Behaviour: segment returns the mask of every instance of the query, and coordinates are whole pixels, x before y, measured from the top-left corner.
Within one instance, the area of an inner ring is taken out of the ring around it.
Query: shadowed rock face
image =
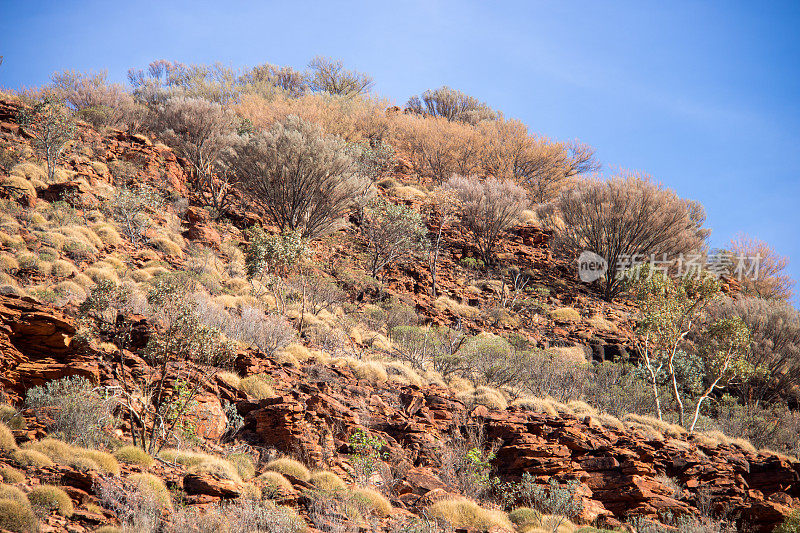
[[[220,406],[222,398],[235,404],[246,422],[236,438],[259,447],[272,447],[303,459],[309,465],[329,467],[344,474],[353,471],[347,459],[349,436],[358,428],[378,435],[388,443],[389,462],[397,478],[394,504],[413,512],[455,490],[444,481],[440,468],[443,451],[451,444],[454,435],[482,432],[487,442],[497,447],[493,465],[502,480],[519,480],[525,471],[543,482],[550,478],[579,480],[586,522],[601,518],[612,524],[631,515],[696,513],[703,501],[719,511],[730,510],[761,531],[769,531],[800,503],[800,465],[772,454],[751,452],[734,445],[706,446],[692,437],[651,440],[636,431],[604,428],[590,417],[554,417],[510,408],[500,411],[481,406],[469,408],[455,398],[453,391],[434,386],[375,385],[357,379],[350,370],[314,364],[297,369],[280,365],[256,351],[242,351],[235,364],[242,375],[265,372],[273,378],[277,397],[255,401],[219,377],[210,376],[203,386],[198,419],[210,440],[218,439],[225,426],[225,415]],[[10,399],[19,401],[27,388],[67,375],[83,374],[107,386],[116,383],[120,361],[107,361],[90,346],[78,350],[72,341],[76,331],[72,319],[61,312],[24,298],[0,296],[0,384]],[[183,487],[199,503],[233,497],[242,490],[239,485],[204,474],[185,476]],[[89,493],[92,489],[85,477],[70,471],[62,476],[62,482]],[[142,372],[147,363],[131,353],[131,376]],[[674,478],[684,489],[678,491],[663,484],[661,475]]]

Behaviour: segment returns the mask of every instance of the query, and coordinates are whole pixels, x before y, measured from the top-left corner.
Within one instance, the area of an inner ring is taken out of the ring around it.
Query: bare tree
[[[378,272],[388,265],[409,257],[422,248],[426,232],[420,213],[412,208],[406,206],[393,204],[383,200],[379,200],[364,208],[360,229],[362,235],[366,240],[369,257],[370,270],[373,277],[377,277]]]
[[[97,128],[107,126],[118,128],[126,126],[135,130],[140,124],[144,115],[143,108],[139,106],[121,84],[109,83],[106,71],[95,73],[84,73],[72,70],[61,73],[54,73],[51,77],[53,90],[76,114],[80,118],[90,123]]]
[[[527,204],[526,192],[523,188],[509,180],[501,180],[494,178],[483,180],[473,177],[453,176],[446,185],[460,201],[460,218],[466,229],[471,232],[486,264],[492,264],[494,247],[501,234],[517,222],[520,214]]]
[[[320,56],[318,56],[311,60],[308,66],[311,71],[310,78],[310,86],[313,90],[343,96],[351,97],[368,92],[374,84],[373,78],[367,74],[346,69],[342,61]]]
[[[457,199],[452,189],[445,187],[439,187],[429,196],[428,209],[428,224],[436,229],[431,235],[428,250],[428,263],[431,274],[432,281],[431,292],[435,299],[437,295],[437,279],[439,259],[444,242],[444,229],[455,220],[455,216],[458,208]]]
[[[176,97],[167,100],[156,108],[152,127],[178,154],[186,158],[193,167],[200,183],[209,198],[208,202],[218,215],[223,213],[228,206],[230,198],[230,178],[233,172],[226,172],[220,163],[223,153],[237,144],[240,138],[235,134],[236,118],[232,112],[226,110],[219,104],[199,98]]]
[[[407,103],[407,109],[415,113],[433,116],[443,117],[451,121],[460,121],[475,124],[483,120],[493,120],[497,118],[498,114],[483,102],[460,91],[444,86],[433,90],[426,90],[421,97],[416,95],[411,97]]]
[[[795,281],[784,271],[788,265],[788,258],[779,256],[766,242],[748,236],[744,234],[739,234],[730,242],[730,252],[735,263],[741,258],[749,262],[756,262],[758,270],[751,275],[743,276],[741,280],[742,284],[742,290],[746,295],[767,299],[775,299],[787,301],[792,298]]]
[[[726,297],[708,310],[710,320],[740,318],[750,331],[750,341],[746,357],[749,364],[762,371],[736,385],[743,400],[749,404],[759,404],[773,401],[792,392],[800,385],[800,313],[788,302],[758,298],[739,298],[735,299]]]
[[[75,131],[75,123],[71,114],[66,108],[61,100],[51,95],[47,94],[29,107],[23,107],[19,113],[18,120],[25,130],[33,139],[33,147],[46,159],[48,181],[52,181],[55,173],[55,166],[68,142],[73,138]]]
[[[309,90],[309,82],[307,76],[302,72],[287,66],[280,67],[266,63],[252,68],[241,76],[238,81],[245,92],[256,92],[263,91],[263,87],[275,87],[284,91],[289,95],[296,98],[304,95]]]
[[[702,227],[705,220],[705,211],[699,203],[679,198],[676,194],[653,183],[647,175],[621,174],[608,180],[586,179],[565,190],[550,204],[540,209],[539,214],[555,232],[555,246],[576,259],[584,251],[591,251],[603,257],[607,263],[604,292],[605,298],[609,301],[622,290],[622,278],[617,275],[633,257],[662,259],[666,257],[673,259],[679,255],[703,251],[708,231]]]
[[[237,152],[233,165],[240,180],[240,185],[263,209],[268,218],[283,231],[300,231],[303,237],[314,238],[334,230],[339,225],[358,192],[363,190],[365,180],[359,175],[343,141],[324,134],[320,127],[304,121],[295,116],[290,116],[285,121],[275,124],[271,130],[258,132],[250,136]]]

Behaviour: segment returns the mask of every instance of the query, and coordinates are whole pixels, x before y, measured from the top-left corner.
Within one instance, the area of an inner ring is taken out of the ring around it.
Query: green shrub
[[[774,530],[774,533],[800,533],[800,510],[794,509],[790,515],[786,517],[784,521]]]
[[[525,527],[530,527],[532,526],[537,527],[541,524],[542,516],[540,512],[534,509],[527,507],[519,507],[508,513],[508,517],[514,525],[521,529]]]
[[[68,518],[72,516],[74,509],[72,501],[65,491],[58,487],[51,485],[42,485],[31,490],[27,495],[28,499],[34,508],[40,509],[49,514],[50,511],[54,510],[59,514]]]
[[[290,475],[300,480],[307,482],[311,479],[310,471],[302,463],[290,458],[282,458],[271,461],[264,466],[266,470],[277,472],[286,475]]]
[[[136,465],[144,468],[148,468],[153,464],[154,460],[149,454],[139,447],[131,445],[127,445],[120,448],[114,452],[114,456],[119,462]]]
[[[26,405],[52,422],[46,427],[51,433],[60,436],[70,442],[79,442],[84,445],[90,445],[104,440],[103,428],[113,419],[114,400],[101,395],[90,381],[82,377],[70,376],[29,389],[26,396]]]
[[[134,485],[143,497],[157,503],[164,508],[171,510],[173,508],[172,495],[161,479],[151,474],[143,473],[138,474],[134,474],[128,477],[128,481]]]
[[[0,422],[0,451],[8,452],[17,449],[17,444],[13,434],[9,428],[5,423]]]
[[[329,492],[343,491],[348,487],[339,476],[332,472],[328,471],[317,471],[312,473],[309,481],[312,485],[321,490]]]

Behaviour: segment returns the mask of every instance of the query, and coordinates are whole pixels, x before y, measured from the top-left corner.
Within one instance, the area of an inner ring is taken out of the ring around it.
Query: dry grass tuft
[[[310,471],[300,462],[290,458],[284,457],[271,461],[265,465],[265,470],[276,472],[285,475],[289,475],[307,483],[311,477]]]
[[[474,502],[465,499],[441,500],[427,508],[431,517],[444,520],[456,527],[467,528],[473,528],[483,531],[488,531],[495,528],[514,530],[514,527],[504,512],[481,508]]]

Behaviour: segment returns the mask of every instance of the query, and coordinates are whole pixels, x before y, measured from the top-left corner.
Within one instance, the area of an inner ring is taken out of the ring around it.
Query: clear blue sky
[[[596,147],[599,158],[607,167],[645,170],[684,196],[701,201],[706,207],[714,246],[723,245],[740,230],[762,238],[790,257],[792,277],[800,278],[800,37],[800,2],[527,1],[311,2],[224,1],[158,2],[18,1],[0,0],[0,54],[6,57],[0,69],[0,86],[14,88],[45,83],[52,72],[67,69],[107,69],[112,78],[124,82],[126,70],[160,58],[189,62],[219,61],[236,67],[267,62],[303,67],[314,54],[334,56],[375,77],[377,92],[401,104],[412,94],[445,84],[466,91],[527,124],[536,131],[558,139],[579,139]]]

